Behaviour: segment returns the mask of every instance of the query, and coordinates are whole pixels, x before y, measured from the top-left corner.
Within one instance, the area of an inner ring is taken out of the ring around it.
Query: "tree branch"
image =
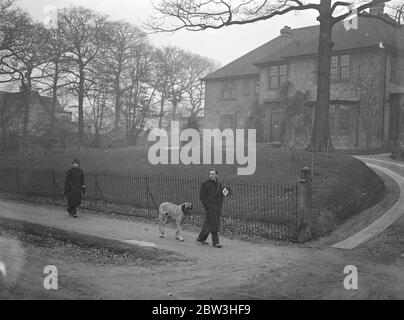
[[[210,29],[218,29],[232,25],[242,25],[267,20],[275,16],[283,15],[292,11],[300,11],[312,9],[319,10],[319,4],[304,4],[299,0],[283,0],[277,5],[269,5],[266,0],[256,8],[250,9],[241,9],[251,2],[244,2],[237,7],[232,8],[229,1],[221,0],[217,2],[213,0],[202,2],[197,2],[189,0],[173,0],[173,1],[160,2],[160,6],[153,5],[156,10],[164,16],[160,17],[153,17],[144,26],[153,33],[160,32],[174,32],[183,29],[194,31],[198,31]],[[171,27],[166,27],[158,21],[166,18],[173,18],[179,21],[180,25],[174,25]],[[226,7],[226,10],[221,10],[220,6],[217,8],[219,4]],[[236,19],[235,14],[238,14]]]
[[[391,0],[373,0],[373,1],[366,3],[362,5],[357,8],[358,16],[375,17],[377,17],[369,14],[364,15],[360,12],[378,4],[386,3],[387,2]],[[345,19],[349,16],[350,16],[352,12],[350,9],[349,12],[345,14],[333,18],[333,24],[337,23]]]
[[[353,4],[351,3],[346,2],[339,1],[335,2],[332,6],[331,11],[332,14],[338,6],[346,6],[344,7],[349,6]]]

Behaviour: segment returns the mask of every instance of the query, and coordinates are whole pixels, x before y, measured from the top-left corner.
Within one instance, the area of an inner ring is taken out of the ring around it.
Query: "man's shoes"
[[[222,245],[218,244],[213,244],[213,247],[220,248],[222,248]]]
[[[204,241],[197,239],[196,241],[200,243],[200,244],[207,245],[209,244],[205,241]]]

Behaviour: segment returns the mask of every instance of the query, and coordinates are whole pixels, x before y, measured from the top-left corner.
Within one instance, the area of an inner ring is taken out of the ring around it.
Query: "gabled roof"
[[[40,103],[46,107],[49,112],[52,110],[53,98],[48,96],[42,96],[38,94],[37,98]],[[56,100],[56,106],[55,111],[58,113],[72,113],[64,110],[63,110],[58,100]]]
[[[24,102],[24,92],[0,92],[0,98],[1,96],[0,103],[6,100],[8,105],[20,108]],[[38,104],[44,106],[50,114],[52,110],[52,97],[42,96],[37,92],[31,92],[31,104]],[[56,112],[61,113],[65,113],[60,104],[57,100],[56,108]]]
[[[358,21],[358,29],[346,30],[342,22],[334,25],[332,39],[334,43],[333,51],[355,50],[359,49],[377,47],[388,47],[400,50],[404,50],[404,30],[388,24],[378,19],[370,18],[360,17]],[[265,58],[255,64],[269,63],[289,58],[317,54],[318,50],[318,36],[316,35],[311,41],[304,43],[296,41],[285,47],[279,49],[272,54],[270,54]]]
[[[289,58],[317,54],[318,50],[318,43],[319,25],[295,29],[291,29],[294,40],[285,47],[281,47],[281,36],[279,36],[212,73],[205,77],[204,80],[211,80],[230,77],[251,76],[258,75],[258,70],[255,65],[270,63]],[[358,29],[346,30],[342,21],[335,25],[333,29],[333,38],[334,44],[333,51],[351,50],[374,47],[378,47],[382,43],[384,47],[389,47],[400,50],[404,50],[404,28],[397,28],[378,19],[372,18],[360,17],[358,21]]]
[[[281,37],[278,36],[270,41],[257,48],[253,50],[241,57],[226,65],[205,77],[203,80],[210,80],[230,77],[237,76],[251,76],[258,75],[258,69],[253,65],[258,61],[263,59],[276,50],[278,50],[281,43]],[[308,41],[312,37],[312,33],[319,28],[316,26],[308,26],[310,27],[299,28],[290,30],[295,38],[304,41]]]

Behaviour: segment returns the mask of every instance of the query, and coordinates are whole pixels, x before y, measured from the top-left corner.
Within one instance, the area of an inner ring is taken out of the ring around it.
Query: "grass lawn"
[[[275,148],[258,148],[256,170],[254,174],[249,176],[237,176],[238,164],[227,165],[151,165],[148,160],[148,154],[147,150],[124,149],[120,150],[111,150],[106,152],[94,149],[87,150],[70,154],[62,153],[51,153],[25,156],[19,155],[0,159],[0,167],[14,167],[36,169],[59,169],[66,170],[71,167],[71,161],[76,157],[80,159],[83,171],[98,170],[135,175],[150,174],[148,175],[193,176],[207,177],[208,170],[213,167],[219,171],[219,176],[223,178],[235,178],[242,181],[261,180],[273,183],[278,183],[288,181],[294,181],[300,176],[300,169],[307,166],[312,168],[312,153],[301,151],[296,151],[294,164],[291,159],[291,153],[287,150]],[[326,166],[324,154],[314,153],[314,173],[315,177],[329,178],[337,174],[339,169],[357,163],[356,159],[337,154],[330,156]]]
[[[277,184],[295,182],[299,177],[301,167],[312,167],[312,153],[304,151],[296,151],[294,163],[291,159],[291,154],[288,150],[273,148],[258,148],[257,153],[257,164],[255,174],[248,176],[237,176],[237,165],[151,165],[148,160],[147,150],[126,149],[105,151],[95,150],[88,150],[72,153],[53,153],[23,156],[19,155],[0,158],[0,167],[13,167],[36,169],[59,169],[66,170],[71,167],[71,162],[74,157],[79,158],[84,171],[101,170],[113,173],[124,173],[132,175],[179,176],[190,176],[207,177],[209,168],[214,167],[218,170],[220,178],[235,179],[242,181],[263,181],[273,184]],[[335,229],[342,221],[360,211],[376,203],[384,195],[384,184],[378,176],[362,162],[352,157],[337,153],[328,156],[327,162],[324,153],[314,153],[313,204],[315,216],[314,223],[318,235],[323,235]]]

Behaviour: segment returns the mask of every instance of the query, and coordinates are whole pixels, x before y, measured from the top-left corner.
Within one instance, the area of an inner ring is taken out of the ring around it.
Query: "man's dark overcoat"
[[[223,200],[224,196],[222,190],[223,190],[221,182],[211,180],[207,180],[201,185],[200,192],[200,199],[204,207],[206,212],[205,223],[206,231],[211,232],[219,232],[220,226],[220,219],[221,211],[223,204]]]

